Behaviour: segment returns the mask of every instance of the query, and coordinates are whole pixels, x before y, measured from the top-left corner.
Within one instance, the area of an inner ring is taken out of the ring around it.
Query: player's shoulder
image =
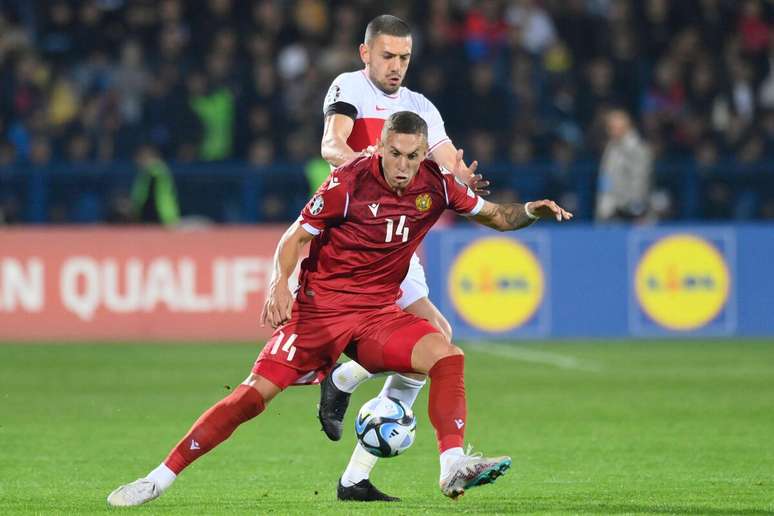
[[[424,112],[429,111],[435,108],[432,102],[425,96],[421,93],[413,90],[407,87],[402,87],[402,96],[410,101],[418,112]]]
[[[346,183],[350,183],[354,181],[363,174],[369,172],[372,164],[372,160],[375,159],[375,155],[369,156],[360,155],[334,169],[331,173],[331,177],[336,177],[339,182]]]
[[[350,88],[355,88],[360,89],[366,85],[366,81],[365,76],[362,70],[355,70],[357,71],[344,72],[338,75],[333,81],[332,85],[347,89]]]

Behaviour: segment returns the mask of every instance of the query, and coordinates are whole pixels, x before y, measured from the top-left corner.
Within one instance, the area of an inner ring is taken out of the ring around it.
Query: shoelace
[[[469,459],[474,459],[483,458],[483,452],[472,452],[473,448],[472,444],[468,443],[464,453],[464,458]],[[464,468],[465,472],[469,474],[471,473],[476,474],[482,465],[480,462],[475,464],[467,464]]]
[[[473,447],[472,443],[468,443],[465,452],[464,451],[465,456],[475,458],[479,458],[483,457],[483,453],[481,452],[472,453]]]

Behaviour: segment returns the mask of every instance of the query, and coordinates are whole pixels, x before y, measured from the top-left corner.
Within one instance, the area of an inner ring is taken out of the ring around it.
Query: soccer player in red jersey
[[[321,154],[334,168],[360,155],[377,142],[386,118],[398,111],[411,111],[421,116],[428,124],[428,156],[436,163],[455,173],[459,179],[471,185],[479,193],[484,193],[488,183],[463,163],[457,164],[457,150],[446,133],[442,116],[430,100],[419,93],[402,86],[411,59],[412,39],[409,24],[394,16],[382,15],[373,19],[366,28],[364,40],[359,49],[365,68],[339,75],[330,86],[323,105],[325,120]],[[322,383],[318,415],[324,431],[331,440],[339,440],[342,434],[343,420],[351,393],[372,375],[355,361],[348,361],[338,365]],[[428,321],[451,341],[452,327],[431,301],[423,268],[416,253],[412,257],[408,271],[401,284],[401,295],[396,302],[400,308]],[[380,492],[369,480],[370,473],[378,460],[357,443],[337,486],[337,497],[342,500],[375,501],[393,501],[398,499]],[[412,406],[425,382],[424,375],[394,373],[386,379],[381,395],[394,397]]]
[[[467,417],[462,352],[426,320],[401,310],[395,303],[412,255],[430,228],[446,209],[451,209],[480,223],[502,231],[520,229],[545,216],[567,221],[573,216],[548,199],[522,204],[499,205],[483,200],[468,187],[427,159],[427,125],[419,115],[409,112],[393,113],[383,128],[378,154],[355,160],[335,170],[282,237],[275,252],[274,273],[261,319],[275,328],[246,380],[229,395],[204,413],[159,466],[147,476],[114,490],[107,498],[111,506],[137,506],[160,496],[184,468],[228,438],[239,425],[259,415],[274,397],[291,384],[309,383],[329,373],[344,349],[371,373],[386,371],[422,373],[430,377],[429,416],[436,433],[441,462],[440,487],[443,494],[454,499],[469,488],[490,483],[510,467],[510,457],[489,458],[465,453],[462,448]],[[304,246],[311,242],[310,254],[302,263],[297,296],[293,296],[287,284]]]

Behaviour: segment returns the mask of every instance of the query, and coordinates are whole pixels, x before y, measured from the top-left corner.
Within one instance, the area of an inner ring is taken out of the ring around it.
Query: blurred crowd
[[[131,159],[142,144],[151,143],[165,159],[177,162],[240,160],[259,166],[277,162],[305,163],[319,155],[323,96],[335,75],[362,67],[357,52],[367,22],[384,9],[382,2],[301,0],[0,0],[0,167],[19,162],[39,166],[55,162],[103,162]],[[611,108],[628,112],[654,160],[683,159],[708,167],[728,159],[747,164],[774,157],[774,3],[760,0],[435,0],[420,2],[392,1],[390,13],[408,20],[414,30],[414,53],[406,85],[425,94],[436,104],[456,145],[484,163],[526,164],[540,159],[558,163],[600,157],[607,141],[604,119]],[[762,199],[757,216],[774,216],[774,204]],[[707,195],[723,195],[721,181]]]

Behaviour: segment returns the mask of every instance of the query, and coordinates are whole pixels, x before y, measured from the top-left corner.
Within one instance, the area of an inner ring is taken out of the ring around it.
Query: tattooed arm
[[[511,204],[498,204],[485,201],[479,213],[471,218],[477,222],[499,231],[508,231],[521,229],[530,225],[539,219],[554,216],[557,221],[568,220],[572,218],[573,214],[563,209],[553,201],[545,199],[524,204],[515,203]]]

